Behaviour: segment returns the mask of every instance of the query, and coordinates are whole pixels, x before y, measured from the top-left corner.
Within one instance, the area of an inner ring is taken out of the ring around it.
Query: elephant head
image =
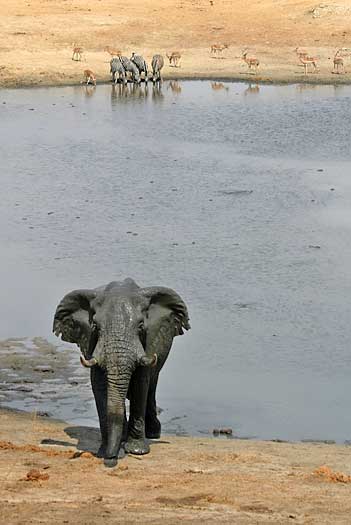
[[[84,366],[102,369],[106,378],[106,414],[99,420],[106,420],[106,444],[105,461],[116,458],[119,450],[122,434],[126,398],[130,381],[133,373],[138,366],[154,366],[157,361],[157,346],[155,342],[161,321],[167,320],[174,336],[182,334],[184,329],[190,328],[186,305],[178,294],[171,289],[162,287],[141,288],[131,279],[127,279],[122,282],[114,282],[92,290],[86,289],[72,291],[63,298],[56,309],[53,326],[54,333],[64,341],[76,343],[82,352],[81,361]]]

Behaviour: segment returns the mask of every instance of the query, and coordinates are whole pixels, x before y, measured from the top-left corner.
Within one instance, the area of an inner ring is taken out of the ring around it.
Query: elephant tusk
[[[142,366],[146,366],[155,367],[157,363],[158,358],[156,353],[152,355],[154,356],[148,357],[150,356],[144,356],[140,358],[139,364]]]
[[[83,366],[87,368],[90,368],[96,365],[97,364],[97,360],[94,358],[90,358],[92,359],[87,360],[82,356],[80,356],[80,361]]]

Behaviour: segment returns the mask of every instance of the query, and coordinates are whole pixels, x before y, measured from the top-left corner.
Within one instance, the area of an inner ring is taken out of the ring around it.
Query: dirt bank
[[[212,78],[275,82],[351,82],[351,57],[345,57],[346,74],[332,74],[333,60],[336,49],[350,46],[351,31],[349,22],[351,13],[351,3],[341,0],[321,4],[313,0],[256,0],[249,3],[245,0],[133,0],[126,2],[110,0],[0,0],[0,86],[76,84],[81,81],[83,69],[90,68],[95,72],[99,82],[109,81],[109,57],[104,49],[107,45],[119,49],[128,56],[133,51],[142,53],[149,60],[155,52],[165,53],[176,50],[182,53],[181,67],[175,68],[165,65],[164,72],[165,78]],[[305,75],[294,51],[297,45],[318,58],[319,72]],[[260,62],[258,73],[249,72],[247,66],[240,57],[244,47],[249,48],[249,54],[257,57]],[[84,62],[75,62],[71,60],[73,43],[84,47]],[[226,44],[230,47],[214,58],[209,51],[212,44]]]
[[[181,438],[165,436],[153,444],[150,455],[139,457],[127,457],[120,461],[117,469],[107,469],[89,452],[97,450],[98,443],[98,431],[85,427],[73,427],[64,423],[33,415],[2,410],[0,432],[0,491],[2,522],[7,524],[42,523],[94,524],[99,523],[176,523],[180,519],[186,523],[200,522],[205,523],[310,523],[349,523],[351,507],[351,478],[343,474],[332,474],[339,471],[351,473],[350,447],[322,444],[295,444],[236,440]],[[325,468],[319,469],[325,463],[333,472]]]

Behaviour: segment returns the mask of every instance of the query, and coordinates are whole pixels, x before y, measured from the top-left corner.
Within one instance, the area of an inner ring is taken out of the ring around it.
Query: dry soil
[[[332,1],[322,4],[312,0],[191,0],[84,0],[0,0],[0,86],[76,84],[82,80],[84,69],[93,69],[99,82],[109,81],[109,54],[104,50],[107,45],[119,49],[128,57],[132,51],[143,54],[149,61],[154,53],[169,53],[177,50],[183,55],[179,69],[165,65],[164,74],[166,78],[193,78],[234,79],[273,82],[349,82],[351,78],[351,59],[345,50],[346,74],[336,74],[333,70],[333,57],[338,48],[351,48],[351,1]],[[294,50],[297,46],[316,57],[319,71],[305,75]],[[241,58],[243,48],[248,48],[249,56],[257,57],[260,62],[258,73],[252,72]],[[71,60],[73,43],[84,48],[83,62]],[[210,52],[211,44],[226,44],[230,46],[215,58]]]
[[[77,427],[31,414],[18,413],[2,410],[0,414],[0,485],[1,521],[6,524],[53,523],[83,525],[91,524],[134,523],[172,524],[181,521],[185,523],[222,523],[251,524],[255,523],[344,524],[350,524],[351,502],[351,455],[349,446],[315,443],[279,443],[226,439],[163,437],[152,445],[150,454],[142,457],[128,456],[121,460],[115,469],[107,469],[92,453],[98,448],[98,433],[96,429]]]

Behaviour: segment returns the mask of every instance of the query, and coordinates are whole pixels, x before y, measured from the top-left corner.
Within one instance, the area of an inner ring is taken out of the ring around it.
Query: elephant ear
[[[179,295],[173,289],[162,287],[143,288],[140,292],[149,302],[147,325],[147,338],[149,341],[154,339],[162,328],[165,336],[173,337],[184,333],[183,329],[188,330],[190,329],[188,310],[185,303]]]
[[[62,340],[67,342],[76,343],[83,353],[86,354],[88,348],[91,331],[90,323],[92,315],[91,302],[97,297],[99,289],[93,290],[83,290],[74,290],[63,297],[56,309],[53,324],[53,331],[58,338],[61,335]]]

